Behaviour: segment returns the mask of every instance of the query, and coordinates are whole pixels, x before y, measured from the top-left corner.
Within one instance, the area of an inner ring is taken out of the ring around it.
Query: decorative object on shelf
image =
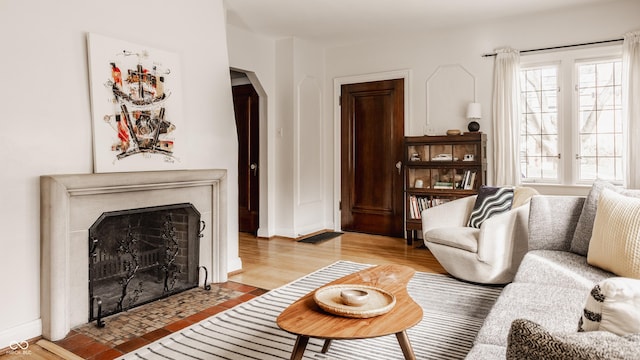
[[[481,104],[476,102],[472,102],[474,103],[469,103],[467,110],[467,119],[471,120],[468,124],[468,130],[471,132],[476,132],[480,130],[480,124],[475,120],[479,120],[481,117]]]
[[[444,153],[442,154],[438,154],[431,158],[431,161],[456,161],[459,159],[457,158],[452,158],[452,156],[453,155]]]
[[[446,131],[446,134],[450,136],[460,135],[461,133],[461,131],[457,129],[451,129]]]
[[[420,154],[418,153],[412,153],[410,159],[410,161],[420,161],[421,159]]]
[[[475,159],[475,155],[473,154],[465,154],[463,158],[463,161],[474,161]]]
[[[423,188],[424,184],[423,180],[421,179],[416,179],[415,182],[414,187],[417,188]]]

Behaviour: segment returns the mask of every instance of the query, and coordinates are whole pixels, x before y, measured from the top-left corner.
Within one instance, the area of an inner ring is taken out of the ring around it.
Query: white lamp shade
[[[468,104],[467,113],[467,118],[470,119],[480,119],[482,110],[481,109],[481,103],[477,103],[473,102],[475,103],[470,103]]]

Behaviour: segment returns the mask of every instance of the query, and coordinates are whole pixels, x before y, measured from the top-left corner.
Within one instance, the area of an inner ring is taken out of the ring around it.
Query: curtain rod
[[[575,44],[558,46],[542,48],[524,50],[520,51],[520,54],[532,52],[536,52],[540,51],[551,50],[566,48],[593,45],[608,43],[615,42],[619,42],[625,40],[622,38],[614,39],[599,41],[584,43]],[[497,53],[486,54],[482,55],[482,57],[492,57],[497,55]]]

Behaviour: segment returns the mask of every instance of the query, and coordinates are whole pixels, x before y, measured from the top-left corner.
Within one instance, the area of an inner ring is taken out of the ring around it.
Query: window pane
[[[582,180],[595,180],[597,176],[596,165],[596,157],[591,157],[585,158],[583,157],[580,161],[580,170],[579,178]]]
[[[540,140],[541,140],[539,135],[536,135],[532,136],[527,136],[527,147],[526,145],[527,156],[539,156],[542,154]]]
[[[622,112],[621,108],[614,110],[615,124],[615,130],[613,130],[617,133],[622,133],[623,129]]]
[[[579,94],[580,94],[579,101],[579,111],[589,111],[594,109],[595,105],[596,97],[595,88],[581,88]]]
[[[539,71],[533,70],[529,71],[526,71],[525,78],[526,90],[524,91],[534,91],[539,89],[540,87],[540,83],[539,79],[540,79]]]
[[[529,178],[527,170],[527,163],[524,157],[521,157],[521,161],[520,165],[521,169],[521,178],[525,179],[528,178]]]
[[[598,111],[597,122],[597,133],[613,133],[615,130],[615,112],[612,110],[607,110],[605,111]]]
[[[557,178],[558,174],[558,157],[542,157],[542,178],[549,179],[553,179]]]
[[[615,156],[619,158],[620,159],[619,163],[622,163],[622,156],[624,153],[624,144],[623,135],[619,133],[614,135],[615,139]]]
[[[579,132],[583,133],[587,133],[595,131],[596,117],[595,111],[588,110],[590,111],[581,111],[579,114]]]
[[[602,86],[613,85],[614,78],[613,65],[612,61],[605,63],[601,63],[596,65],[596,80],[597,86],[601,87]]]
[[[544,134],[546,135],[542,135],[542,155],[544,156],[557,157],[558,153],[558,135],[550,135]]]
[[[557,123],[557,112],[551,112],[547,113],[542,114],[542,133],[549,134],[557,134],[557,128],[558,130]]]
[[[542,100],[542,106],[541,108],[542,112],[551,112],[551,111],[555,112],[557,109],[557,93],[556,89],[551,91],[543,91],[541,92]]]
[[[580,134],[580,152],[581,156],[593,156],[593,157],[597,156],[597,134]]]
[[[541,161],[539,157],[531,157],[527,158],[527,178],[532,179],[537,179],[535,178],[541,179],[542,177],[542,171],[540,161]]]
[[[582,87],[594,87],[596,83],[595,69],[595,65],[584,65],[579,67],[579,82]]]
[[[621,61],[603,61],[578,65],[579,81],[578,85],[579,137],[579,180],[592,180],[598,178],[602,178],[619,181],[624,177],[622,173],[623,165],[623,135],[621,89]]]
[[[540,127],[540,122],[538,118],[537,114],[528,114],[526,115],[527,121],[527,125],[525,130],[527,135],[528,134],[539,134],[541,130]]]
[[[615,163],[615,167],[616,173],[615,180],[617,181],[621,181],[624,179],[623,162],[621,159],[621,157],[617,157]]]
[[[602,157],[602,156],[609,157],[609,156],[613,157],[615,153],[615,135],[611,134],[597,134],[597,156]]]
[[[558,66],[544,66],[542,67],[529,68],[521,71],[521,79],[525,79],[521,86],[521,110],[522,108],[520,135],[521,142],[520,147],[520,160],[522,176],[529,181],[546,180],[556,182],[559,175],[558,148],[558,129],[559,125],[558,104]]]
[[[558,85],[557,87],[557,82],[556,69],[554,68],[544,68],[541,70],[542,84],[541,89],[544,90],[550,90],[557,91]]]
[[[598,109],[613,109],[615,103],[614,92],[614,88],[610,86],[606,86],[608,87],[598,88],[596,98],[597,96]]]
[[[614,107],[618,109],[621,108],[622,104],[622,86],[618,85],[614,87],[614,97],[615,95]]]
[[[526,104],[524,108],[526,113],[539,113],[541,110],[541,94],[538,92],[529,92],[527,93],[526,94]]]
[[[615,171],[616,167],[615,166],[615,158],[603,158],[599,157],[597,163],[597,177],[600,178],[610,180],[616,180]]]

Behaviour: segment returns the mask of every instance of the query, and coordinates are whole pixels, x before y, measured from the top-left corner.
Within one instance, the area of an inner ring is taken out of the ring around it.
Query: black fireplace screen
[[[111,315],[198,286],[198,276],[200,213],[190,204],[186,203],[103,213],[89,230],[89,321],[98,320],[105,316]]]

